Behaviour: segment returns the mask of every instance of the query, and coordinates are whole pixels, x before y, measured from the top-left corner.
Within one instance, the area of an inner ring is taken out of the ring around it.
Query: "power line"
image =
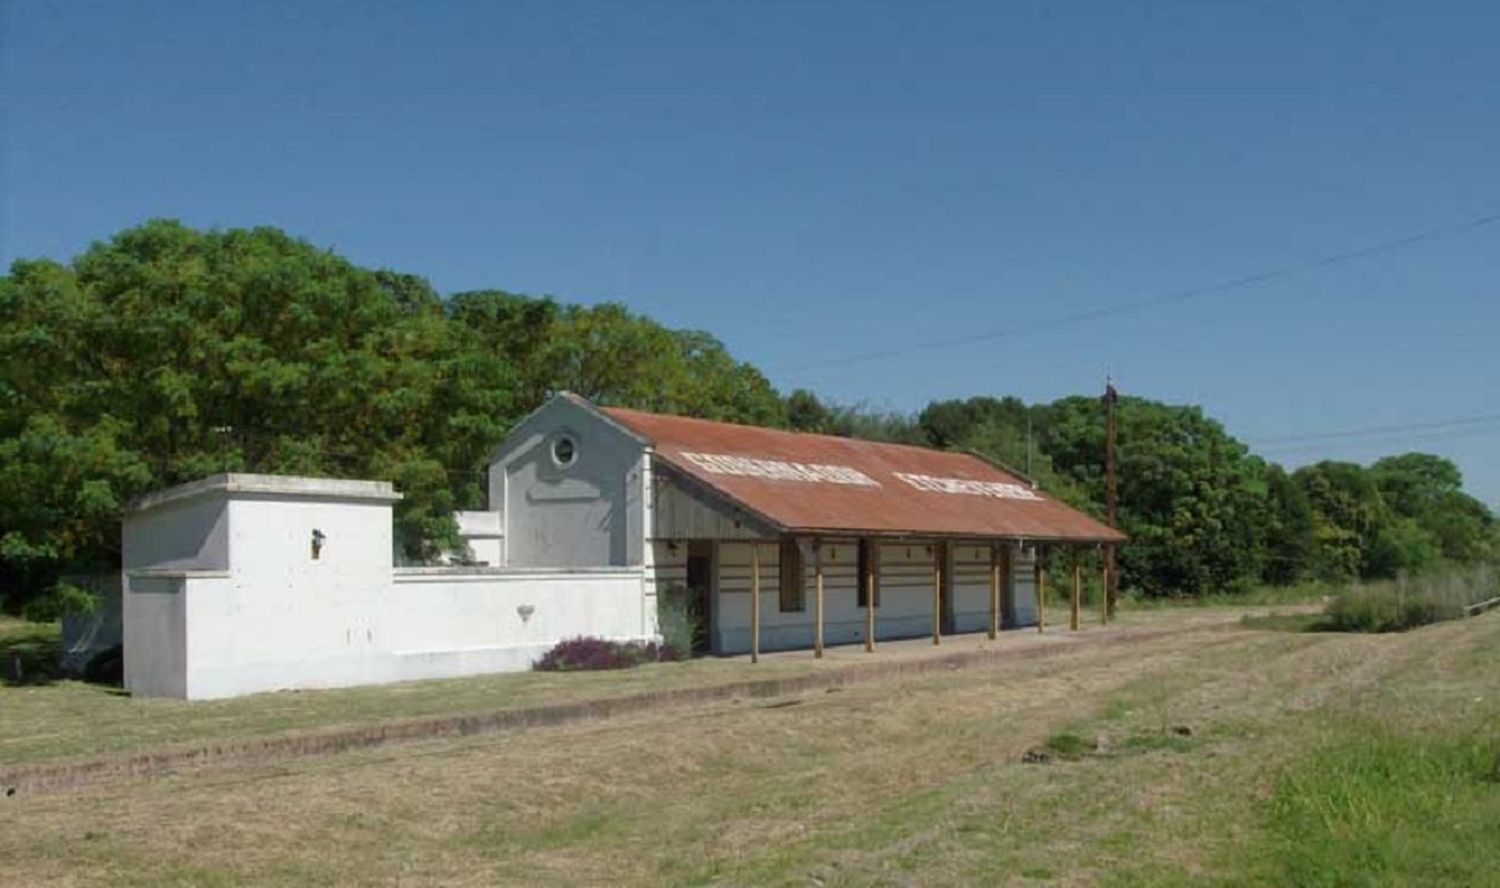
[[[1458,438],[1494,435],[1500,432],[1500,425],[1491,425],[1409,432],[1403,435],[1292,444],[1252,449],[1257,455],[1266,456],[1270,455],[1283,456],[1305,453],[1325,453],[1330,448],[1336,448],[1342,452],[1357,452],[1361,453],[1388,452],[1398,447],[1409,446],[1424,441],[1447,442]]]
[[[1297,274],[1323,269],[1353,260],[1434,240],[1487,226],[1500,221],[1500,212],[1391,239],[1213,284],[1166,292],[1137,300],[1073,312],[1023,324],[1014,324],[971,335],[939,338],[913,344],[793,365],[784,365],[777,369],[796,370],[864,363],[920,352],[992,341],[1020,333],[1029,333],[1153,307],[1184,302],[1195,298],[1234,290]]]
[[[1500,422],[1500,412],[1445,419],[1410,423],[1374,426],[1329,432],[1304,434],[1252,439],[1257,444],[1281,444],[1299,442],[1308,442],[1408,432],[1424,432],[1456,427],[1478,425]]]

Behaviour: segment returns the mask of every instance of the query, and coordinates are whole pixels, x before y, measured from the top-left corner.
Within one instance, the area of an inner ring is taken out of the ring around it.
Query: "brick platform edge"
[[[66,790],[124,778],[157,775],[194,767],[254,764],[411,742],[511,731],[606,718],[660,708],[711,703],[738,698],[774,698],[875,680],[1041,658],[1072,650],[1135,644],[1203,630],[1198,628],[1128,630],[1094,642],[1054,641],[1025,647],[970,651],[904,660],[879,661],[801,675],[671,689],[563,703],[476,713],[396,720],[366,726],[223,741],[124,756],[64,762],[26,764],[0,768],[0,801],[29,794]]]

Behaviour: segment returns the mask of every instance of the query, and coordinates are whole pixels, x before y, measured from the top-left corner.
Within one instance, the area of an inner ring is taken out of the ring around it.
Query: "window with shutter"
[[[784,613],[805,611],[805,578],[802,554],[800,547],[794,538],[786,538],[781,541],[779,561],[780,565],[779,599],[780,611]]]

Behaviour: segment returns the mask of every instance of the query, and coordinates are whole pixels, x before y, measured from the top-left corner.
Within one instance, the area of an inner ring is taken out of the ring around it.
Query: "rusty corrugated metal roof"
[[[972,454],[664,415],[619,408],[601,408],[606,415],[651,443],[659,460],[788,531],[955,536],[1084,542],[1117,542],[1126,539],[1119,531],[1034,489],[1028,482]]]

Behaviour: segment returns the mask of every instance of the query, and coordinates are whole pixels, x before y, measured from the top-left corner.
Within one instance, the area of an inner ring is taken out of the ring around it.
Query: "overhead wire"
[[[1212,284],[1170,291],[1135,300],[1081,310],[1020,324],[1013,324],[977,333],[939,338],[906,345],[771,368],[783,370],[798,370],[849,365],[893,358],[919,352],[983,343],[1022,333],[1029,333],[1158,306],[1184,302],[1204,296],[1226,292],[1281,278],[1326,268],[1373,255],[1412,246],[1488,226],[1500,221],[1500,213],[1493,213],[1453,224],[1432,228],[1299,262]]]
[[[1500,423],[1500,413],[1489,413],[1453,418],[1407,423],[1382,425],[1334,431],[1249,439],[1258,446],[1271,445],[1271,449],[1283,449],[1283,445],[1291,445],[1373,437],[1399,437],[1406,433],[1425,435],[1451,430]]]

